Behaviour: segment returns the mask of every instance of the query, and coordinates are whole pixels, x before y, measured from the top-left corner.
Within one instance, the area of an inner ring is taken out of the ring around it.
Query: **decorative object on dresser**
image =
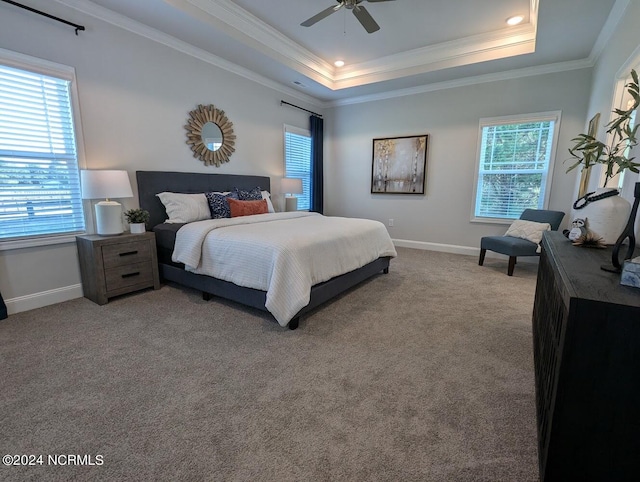
[[[371,193],[410,194],[424,194],[426,173],[427,135],[413,136],[378,139],[373,139],[372,180]]]
[[[106,199],[95,204],[96,233],[103,236],[122,234],[124,230],[122,220],[122,208],[121,204],[109,198],[124,198],[133,197],[133,195],[127,171],[123,170],[81,170],[81,187],[83,199]]]
[[[490,236],[482,237],[478,265],[483,266],[487,249],[510,257],[509,258],[507,276],[512,276],[518,256],[539,256],[540,251],[539,243],[542,238],[543,232],[549,229],[554,231],[558,229],[565,213],[558,211],[525,209],[519,219],[514,221],[504,236]]]
[[[640,256],[633,259],[628,260],[624,261],[621,277],[621,284],[626,286],[630,286],[640,288]]]
[[[129,224],[130,232],[133,234],[138,234],[146,232],[146,223],[150,220],[149,212],[143,209],[131,209],[123,213],[126,219]]]
[[[574,204],[574,210],[581,210],[574,217],[589,218],[592,231],[598,236],[603,238],[605,244],[614,244],[629,213],[630,205],[626,200],[620,197],[617,189],[607,187],[611,179],[626,170],[638,173],[640,165],[630,155],[632,148],[638,144],[637,133],[640,122],[633,127],[634,113],[640,104],[640,88],[636,71],[632,69],[631,74],[632,80],[625,86],[631,99],[626,110],[618,109],[612,111],[615,115],[607,125],[606,135],[611,139],[609,146],[595,137],[596,129],[590,124],[588,134],[581,134],[572,140],[576,143],[568,150],[574,163],[567,169],[567,173],[580,165],[583,173],[599,163],[605,167],[605,174],[603,187],[580,196]],[[591,122],[596,122],[600,117],[594,117]]]
[[[281,179],[281,190],[285,195],[285,211],[297,211],[297,198],[294,194],[303,194],[303,188],[302,179],[298,178],[290,178],[286,177]]]
[[[619,276],[598,269],[610,255],[609,250],[575,250],[561,233],[547,232],[543,236],[532,320],[535,374],[540,480],[544,482],[597,480],[636,481],[640,470],[640,433],[638,422],[638,407],[640,403],[640,324],[640,297],[634,288],[619,285]]]
[[[126,234],[116,237],[103,237],[95,235],[82,235],[76,236],[76,241],[79,257],[83,291],[85,297],[100,305],[106,304],[111,297],[129,293],[146,288],[160,289],[155,237],[155,233],[149,232],[140,234]]]
[[[228,162],[230,157],[235,150],[234,146],[236,137],[233,130],[233,125],[226,116],[224,111],[217,108],[213,105],[200,105],[189,113],[189,118],[185,127],[187,134],[187,139],[186,143],[190,145],[194,157],[200,159],[206,166],[213,165],[218,167],[222,164]]]
[[[627,224],[614,245],[612,252],[612,265],[603,265],[602,268],[607,271],[619,272],[623,269],[619,259],[619,251],[624,241],[628,239],[628,249],[622,261],[631,259],[636,245],[635,230],[635,222],[640,201],[640,182],[636,182],[634,192],[634,203]]]

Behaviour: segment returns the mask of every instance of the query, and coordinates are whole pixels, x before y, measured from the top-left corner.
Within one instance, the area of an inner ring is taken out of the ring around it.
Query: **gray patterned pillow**
[[[216,192],[207,192],[205,195],[207,199],[212,219],[229,218],[231,217],[231,213],[227,198],[238,199],[236,192],[232,192],[227,194]]]
[[[250,190],[242,190],[235,187],[235,192],[237,196],[237,199],[242,200],[263,200],[262,192],[260,187],[256,187]]]

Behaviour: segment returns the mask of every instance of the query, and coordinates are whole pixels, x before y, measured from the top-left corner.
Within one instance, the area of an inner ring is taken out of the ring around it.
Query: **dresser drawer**
[[[154,285],[154,277],[152,264],[147,260],[144,262],[124,265],[105,270],[105,280],[107,293],[110,297],[112,293],[139,285],[140,288],[148,287]]]
[[[102,256],[105,269],[109,269],[119,266],[128,266],[150,260],[150,255],[151,247],[148,240],[137,240],[127,242],[103,246],[102,249]]]

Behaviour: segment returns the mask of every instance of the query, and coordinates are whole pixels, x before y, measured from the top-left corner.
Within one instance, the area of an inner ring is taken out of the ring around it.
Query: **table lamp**
[[[297,211],[297,197],[293,196],[293,194],[299,194],[303,193],[303,186],[301,178],[288,178],[286,177],[281,179],[281,191],[286,194],[285,201],[285,211]]]
[[[122,205],[115,201],[110,200],[110,198],[120,198],[133,197],[133,195],[127,171],[123,170],[81,170],[81,177],[82,199],[106,199],[95,204],[96,233],[103,236],[114,235],[118,235],[123,232],[122,213]]]

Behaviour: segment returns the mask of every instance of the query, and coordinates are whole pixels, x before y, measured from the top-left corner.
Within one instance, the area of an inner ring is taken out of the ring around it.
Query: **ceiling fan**
[[[380,29],[379,25],[374,20],[364,6],[359,6],[364,0],[337,0],[338,5],[330,7],[301,23],[301,26],[307,27],[311,26],[344,7],[348,10],[352,10],[354,15],[362,25],[368,33],[372,33]],[[394,0],[365,0],[367,1],[373,3],[377,2],[396,1]]]

